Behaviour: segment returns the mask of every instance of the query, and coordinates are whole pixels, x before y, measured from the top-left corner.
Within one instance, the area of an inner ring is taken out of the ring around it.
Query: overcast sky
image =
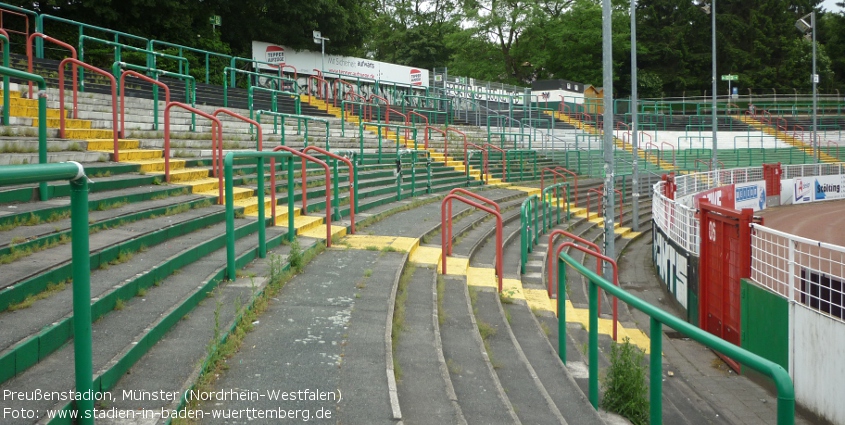
[[[821,7],[829,11],[836,12],[842,12],[842,10],[840,7],[836,6],[836,3],[840,0],[823,0]]]

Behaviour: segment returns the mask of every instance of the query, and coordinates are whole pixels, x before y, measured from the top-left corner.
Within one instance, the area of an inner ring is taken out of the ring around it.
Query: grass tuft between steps
[[[401,334],[404,329],[405,323],[405,317],[406,311],[405,306],[408,296],[408,286],[416,270],[416,263],[407,262],[405,266],[402,274],[399,280],[394,309],[391,334],[393,355],[395,356]],[[402,375],[402,371],[398,359],[394,359],[394,376],[397,381],[401,381]]]

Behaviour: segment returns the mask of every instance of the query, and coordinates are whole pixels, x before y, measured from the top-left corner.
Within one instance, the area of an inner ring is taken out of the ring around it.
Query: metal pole
[[[605,202],[604,221],[605,239],[604,243],[605,255],[611,258],[615,258],[615,238],[613,212],[615,208],[614,189],[614,161],[613,124],[613,107],[612,98],[613,92],[612,55],[612,31],[611,0],[602,0],[603,72],[603,84],[604,88],[603,105],[604,166],[605,176],[604,192],[603,194]],[[611,268],[606,263],[605,270],[605,275],[610,281],[613,277]]]
[[[814,9],[811,13],[812,39],[812,96],[813,105],[812,118],[813,121],[812,126],[812,131],[814,155],[815,163],[819,163],[820,155],[819,150],[820,148],[817,137],[817,85],[818,81],[816,63],[816,31],[815,12]]]
[[[90,396],[80,398],[77,402],[77,409],[80,414],[79,424],[94,425],[93,373],[92,348],[92,337],[90,275],[88,204],[88,179],[84,176],[70,182],[71,187],[72,251],[73,285],[73,319],[75,370],[75,383],[77,393]]]
[[[631,18],[631,74],[632,78],[631,89],[632,134],[632,155],[633,161],[632,174],[633,196],[633,212],[632,231],[638,231],[639,227],[637,217],[639,217],[639,189],[638,150],[638,107],[637,74],[636,26],[636,0],[631,0],[631,8],[630,12]]]
[[[711,16],[712,58],[712,142],[712,149],[711,168],[714,172],[718,170],[718,156],[717,151],[718,147],[717,138],[717,69],[716,36],[716,0],[711,0],[711,8],[710,12]],[[718,172],[716,174],[718,183]]]

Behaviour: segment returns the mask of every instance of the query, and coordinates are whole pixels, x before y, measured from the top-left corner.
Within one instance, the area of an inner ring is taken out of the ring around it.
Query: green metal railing
[[[266,258],[266,235],[264,175],[264,158],[271,158],[278,159],[287,158],[288,237],[289,242],[293,240],[296,232],[294,224],[294,155],[289,152],[271,152],[243,151],[239,152],[228,152],[224,158],[225,192],[226,224],[227,270],[226,277],[232,281],[236,278],[235,249],[233,171],[233,163],[235,158],[257,158],[257,188],[256,193],[258,197],[258,250],[260,258]]]
[[[184,58],[184,51],[188,51],[200,54],[205,56],[205,83],[210,84],[210,56],[214,56],[226,59],[234,59],[231,55],[224,54],[200,49],[167,42],[159,40],[150,40],[148,43],[148,50],[155,51],[156,44],[170,48],[174,48],[178,50],[178,56]]]
[[[115,48],[114,49],[114,62],[123,62],[122,57],[122,50],[124,49],[145,54],[146,56],[146,66],[153,70],[157,69],[156,58],[171,59],[176,61],[179,65],[179,74],[183,74],[187,75],[190,73],[188,60],[186,58],[155,52],[141,48],[116,42],[101,39],[84,35],[80,35],[79,40],[79,48],[78,50],[79,60],[84,62],[84,44],[86,40]],[[80,68],[79,83],[79,90],[84,92],[84,70]],[[115,78],[120,78],[119,72],[114,74]],[[186,64],[183,71],[182,63]]]
[[[45,29],[45,21],[52,21],[56,23],[62,23],[77,26],[80,37],[84,36],[85,29],[103,32],[114,36],[114,43],[120,43],[121,36],[125,39],[139,41],[146,45],[150,41],[146,38],[122,32],[83,23],[47,14],[40,14],[35,17],[36,28],[36,32],[46,34]],[[36,54],[38,58],[44,58],[44,53],[43,40],[36,40]]]
[[[353,105],[353,114],[354,112],[354,106],[358,106],[358,118],[359,123],[365,119],[371,119],[375,117],[377,122],[381,123],[381,104],[374,104],[366,102],[343,100],[341,103],[341,133],[342,137],[345,137],[346,116],[346,105]],[[377,112],[374,116],[372,113],[372,108],[376,108]],[[367,112],[365,117],[365,111]]]
[[[511,167],[514,163],[514,159],[518,158],[519,170],[519,181],[525,180],[525,171],[526,157],[528,158],[528,162],[530,162],[532,170],[532,180],[536,180],[537,176],[537,151],[531,150],[508,150],[505,155],[508,166],[506,172],[506,181],[510,182],[514,180],[511,177]]]
[[[278,100],[277,102],[278,95],[288,96],[294,99],[295,109],[296,115],[301,115],[301,101],[299,96],[295,93],[283,91],[257,86],[251,86],[248,90],[248,97],[249,115],[250,119],[254,119],[254,104],[253,100],[255,91],[261,91],[271,93],[271,112],[278,113]],[[274,115],[274,134],[276,134],[277,129],[278,117]],[[250,135],[252,132],[252,128],[250,128]]]
[[[313,116],[289,114],[263,110],[256,111],[256,121],[260,122],[262,115],[268,115],[281,118],[281,126],[282,130],[281,137],[281,145],[285,146],[285,118],[292,118],[296,120],[298,125],[297,134],[298,136],[301,131],[301,123],[305,122],[304,141],[304,146],[308,148],[308,122],[320,122],[324,124],[326,129],[325,142],[325,149],[330,150],[329,133],[330,122],[326,119],[313,117]],[[277,134],[277,127],[274,121],[274,134]]]
[[[521,224],[520,241],[521,256],[520,267],[520,273],[524,274],[526,265],[528,258],[528,254],[533,251],[533,247],[537,242],[540,234],[539,215],[539,196],[535,194],[525,199],[522,203],[520,209],[520,220]]]
[[[226,67],[223,71],[223,76],[224,80],[223,85],[223,99],[224,107],[228,107],[228,94],[229,82],[227,76],[231,73],[232,77],[236,74],[242,74],[250,76],[265,78],[269,78],[279,82],[280,89],[286,83],[292,85],[294,92],[299,92],[299,85],[295,80],[279,76],[263,73],[242,70],[231,67]],[[235,87],[235,83],[230,86]],[[249,84],[250,88],[254,84]]]
[[[650,317],[650,425],[662,425],[662,352],[663,324],[668,326],[690,338],[751,368],[773,380],[777,391],[777,425],[793,425],[795,413],[795,395],[792,381],[787,371],[781,366],[692,325],[646,302],[608,281],[563,251],[558,258],[558,294],[566,294],[566,268],[571,267],[578,273],[587,278],[589,287],[589,399],[594,408],[599,408],[598,394],[599,366],[598,353],[598,288],[605,290],[609,296],[614,296]],[[567,329],[565,319],[565,303],[559,298],[558,307],[559,332],[561,332],[559,354],[562,361],[566,363],[565,333]],[[607,257],[569,242],[564,243],[583,252],[608,261]]]
[[[279,78],[284,76],[282,64],[262,61],[257,60],[248,58],[236,57],[231,57],[229,67],[230,68],[237,69],[237,62],[242,62],[254,65],[258,64],[262,65],[266,65],[272,68],[277,68]],[[236,74],[230,74],[230,81],[231,87],[236,87]],[[257,73],[262,76],[267,76],[267,73]]]
[[[3,108],[2,123],[5,127],[9,125],[11,104],[10,103],[10,80],[9,75],[3,73]],[[3,32],[0,35],[0,40],[2,40],[3,46],[3,62],[2,66],[5,68],[9,68],[10,57],[9,55],[10,47],[8,33],[0,29]]]
[[[432,190],[431,179],[432,178],[430,152],[424,150],[402,149],[397,152],[397,201],[401,201],[402,197],[401,198],[403,179],[403,170],[402,157],[408,154],[411,158],[410,168],[411,172],[411,197],[416,197],[416,168],[419,155],[423,155],[426,159],[425,163],[427,176],[426,185],[427,185],[425,194],[430,194]]]
[[[124,69],[151,74],[157,80],[159,75],[172,78],[185,80],[185,103],[195,106],[196,102],[196,82],[194,77],[190,75],[170,72],[153,68],[130,64],[123,62],[114,62],[112,66],[112,71],[114,75],[120,75],[120,69]],[[153,107],[154,129],[158,131],[158,86],[153,85],[152,91],[153,95]],[[191,131],[195,131],[196,127],[196,114],[191,111]],[[122,88],[118,85],[118,93],[122,93]]]
[[[37,95],[38,101],[38,146],[39,164],[43,165],[48,163],[47,154],[47,102],[46,83],[43,77],[4,66],[0,68],[0,75],[14,77],[23,80],[35,82],[38,86],[38,91]],[[49,199],[48,188],[46,180],[39,181],[39,197],[41,201],[46,201]],[[9,109],[9,105],[7,102],[4,106],[5,111]],[[8,89],[6,88],[4,96],[8,94]]]
[[[542,191],[543,216],[542,231],[544,233],[554,226],[561,223],[561,201],[559,193],[562,189],[565,195],[566,203],[565,220],[569,220],[571,216],[570,213],[571,195],[569,182],[562,182],[546,186]],[[553,201],[557,212],[556,222],[553,218],[551,212]]]
[[[364,126],[373,126],[377,127],[378,147],[378,164],[382,163],[383,146],[382,145],[382,128],[388,130],[394,128],[396,129],[396,143],[397,161],[400,148],[400,129],[403,129],[412,132],[414,143],[414,149],[418,148],[417,137],[417,128],[415,127],[398,124],[390,124],[382,123],[366,122],[363,121],[359,121],[359,135],[360,155],[363,160],[364,152]]]
[[[532,138],[531,134],[510,132],[487,132],[487,143],[492,144],[492,136],[496,135],[500,137],[500,142],[499,147],[505,150],[505,142],[508,137],[512,137],[513,143],[513,149],[519,149],[518,143],[524,143],[525,138],[529,139],[528,140],[528,148],[530,151],[532,144]],[[519,141],[516,139],[519,138]]]
[[[74,162],[25,165],[12,165],[0,167],[0,182],[5,185],[27,184],[36,182],[45,184],[50,181],[69,180],[71,188],[71,215],[72,287],[75,389],[78,394],[92,394],[94,390],[93,379],[91,304],[88,207],[88,179],[81,164]],[[79,424],[93,425],[94,397],[77,399],[76,406],[79,413]]]

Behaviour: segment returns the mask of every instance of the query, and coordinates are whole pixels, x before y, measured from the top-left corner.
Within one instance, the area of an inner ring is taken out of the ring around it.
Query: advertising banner
[[[326,72],[393,83],[406,84],[412,86],[427,87],[429,82],[429,70],[404,66],[362,58],[331,55],[322,56],[320,52],[298,51],[288,47],[253,40],[252,45],[253,60],[275,64],[285,64],[295,67],[299,75],[316,75],[318,70],[324,67]],[[271,65],[260,64],[259,68],[268,70],[273,69]]]
[[[810,202],[841,199],[845,198],[845,188],[843,184],[845,177],[838,175],[828,175],[830,176],[797,177],[793,179],[793,203],[797,204]]]
[[[766,208],[766,199],[765,182],[760,181],[735,185],[734,196],[734,208],[739,210],[747,208],[752,208],[755,212]]]

